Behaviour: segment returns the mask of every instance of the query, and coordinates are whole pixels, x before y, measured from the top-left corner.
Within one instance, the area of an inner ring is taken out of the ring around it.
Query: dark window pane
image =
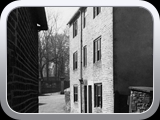
[[[75,37],[77,35],[78,31],[78,24],[76,19],[76,33]]]
[[[83,28],[85,28],[86,22],[86,9],[83,13]]]
[[[98,46],[97,50],[100,50],[100,39],[102,38],[100,38],[96,41],[98,42],[97,45],[98,43],[97,48]]]
[[[76,36],[78,31],[77,32],[78,28],[77,19],[73,24],[73,38]]]
[[[85,54],[85,65],[87,65],[87,47],[86,45]]]
[[[75,68],[74,63],[75,61],[75,57],[73,53],[73,71]]]
[[[101,37],[97,38],[95,41],[94,39],[93,46],[93,61],[94,63],[99,60],[101,59]]]
[[[94,106],[97,107],[102,107],[102,84],[100,83],[96,84],[94,84],[94,99],[95,103]]]
[[[75,63],[75,67],[77,70],[77,60]]]
[[[94,84],[94,105],[96,108],[97,104],[97,97],[96,90],[97,92],[96,88],[96,84]]]
[[[73,39],[74,37],[74,28],[75,30],[74,26],[75,26],[73,22]]]
[[[83,49],[83,65],[86,66],[87,64],[87,46],[84,46]]]
[[[93,43],[93,63],[95,63],[95,40]]]
[[[101,97],[97,96],[97,107],[101,106],[100,105],[100,98]]]
[[[97,61],[97,40],[95,40],[95,61]]]
[[[101,59],[101,39],[100,37],[99,43],[99,47],[100,47],[99,51],[100,51],[99,55],[99,59]]]
[[[75,101],[77,101],[77,93],[75,96]]]
[[[101,85],[98,85],[98,90],[97,93],[98,91],[98,96],[101,96]]]
[[[102,107],[102,83],[101,85],[101,109]]]
[[[95,18],[101,11],[101,7],[93,7],[93,18]]]
[[[97,16],[101,11],[101,7],[97,7]]]
[[[83,64],[85,67],[85,47],[83,47]]]
[[[78,53],[76,51],[76,70],[78,67]]]
[[[99,54],[100,54],[98,50],[97,52],[97,62],[99,59]]]
[[[75,87],[73,85],[73,89],[74,99],[74,103],[75,101]]]
[[[74,102],[78,101],[78,87],[76,86],[74,86],[74,92],[73,90],[74,94],[73,92],[74,96]]]
[[[95,7],[93,7],[93,18],[95,18]]]
[[[76,51],[74,54],[73,52],[73,70],[77,69],[78,65],[78,57],[77,59],[78,55]]]
[[[97,6],[96,8],[96,15],[100,14],[99,13],[99,10]]]

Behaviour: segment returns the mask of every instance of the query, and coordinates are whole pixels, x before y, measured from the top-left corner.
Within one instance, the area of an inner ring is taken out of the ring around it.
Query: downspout
[[[82,107],[82,87],[83,81],[82,68],[82,51],[83,53],[82,49],[83,45],[82,34],[82,12],[83,11],[79,10],[81,19],[81,23],[80,26],[81,24],[80,35],[80,80],[79,78],[80,84],[80,95],[81,101],[80,99],[81,103],[81,114],[83,112]]]

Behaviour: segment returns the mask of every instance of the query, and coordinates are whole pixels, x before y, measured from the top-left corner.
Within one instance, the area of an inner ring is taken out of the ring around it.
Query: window
[[[97,39],[93,41],[93,61],[95,64],[95,62],[100,60],[101,58],[101,37],[98,37]]]
[[[101,11],[101,7],[93,7],[93,18],[95,18]]]
[[[83,49],[83,66],[87,66],[87,46],[84,46]]]
[[[101,107],[102,109],[102,83],[96,83],[98,84],[94,84],[94,99],[95,103],[94,106],[97,107]]]
[[[87,8],[86,8],[83,13],[83,28],[85,28],[86,24],[86,18],[87,12]]]
[[[77,19],[73,24],[73,38],[77,35],[78,29]]]
[[[74,70],[78,68],[78,55],[77,50],[74,54],[73,52],[73,70]]]
[[[78,100],[78,87],[79,86],[75,85],[73,87],[74,101],[75,102],[79,101]]]

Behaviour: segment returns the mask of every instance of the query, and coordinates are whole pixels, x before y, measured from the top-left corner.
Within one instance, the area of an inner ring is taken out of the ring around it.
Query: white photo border
[[[5,7],[1,14],[0,25],[1,40],[0,49],[1,47],[0,54],[1,58],[0,67],[1,80],[0,87],[0,91],[1,105],[5,113],[9,116],[13,118],[26,120],[30,119],[39,120],[51,120],[49,119],[61,120],[63,119],[68,120],[77,119],[75,120],[90,119],[94,120],[101,119],[119,119],[117,120],[122,119],[122,120],[127,119],[133,120],[138,119],[144,119],[149,117],[153,115],[156,111],[159,106],[160,95],[159,93],[160,89],[159,84],[160,86],[160,73],[159,75],[160,67],[160,63],[159,65],[160,57],[160,39],[159,41],[160,35],[159,33],[160,29],[160,24],[159,15],[156,9],[153,5],[149,3],[144,1],[134,0],[93,0],[95,1],[87,0],[82,0],[78,1],[74,0],[57,0],[59,1],[51,0],[22,0],[20,1],[16,1],[9,4]],[[153,84],[154,97],[153,102],[151,108],[147,111],[143,113],[115,113],[109,114],[105,113],[101,114],[87,114],[79,113],[81,114],[63,113],[64,114],[56,113],[19,113],[12,111],[8,105],[6,96],[7,80],[7,18],[10,12],[14,9],[20,7],[63,7],[61,6],[66,7],[95,6],[116,7],[141,7],[146,9],[152,14],[154,26],[153,43],[154,43],[153,48],[153,80]]]

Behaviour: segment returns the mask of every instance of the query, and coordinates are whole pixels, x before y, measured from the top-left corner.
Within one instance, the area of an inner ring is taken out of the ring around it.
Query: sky
[[[53,14],[58,13],[59,15],[58,26],[60,27],[61,25],[61,28],[59,32],[61,33],[63,30],[64,29],[65,29],[67,24],[71,18],[78,9],[80,7],[45,7],[46,15],[51,14]],[[47,25],[50,26],[50,24]]]

